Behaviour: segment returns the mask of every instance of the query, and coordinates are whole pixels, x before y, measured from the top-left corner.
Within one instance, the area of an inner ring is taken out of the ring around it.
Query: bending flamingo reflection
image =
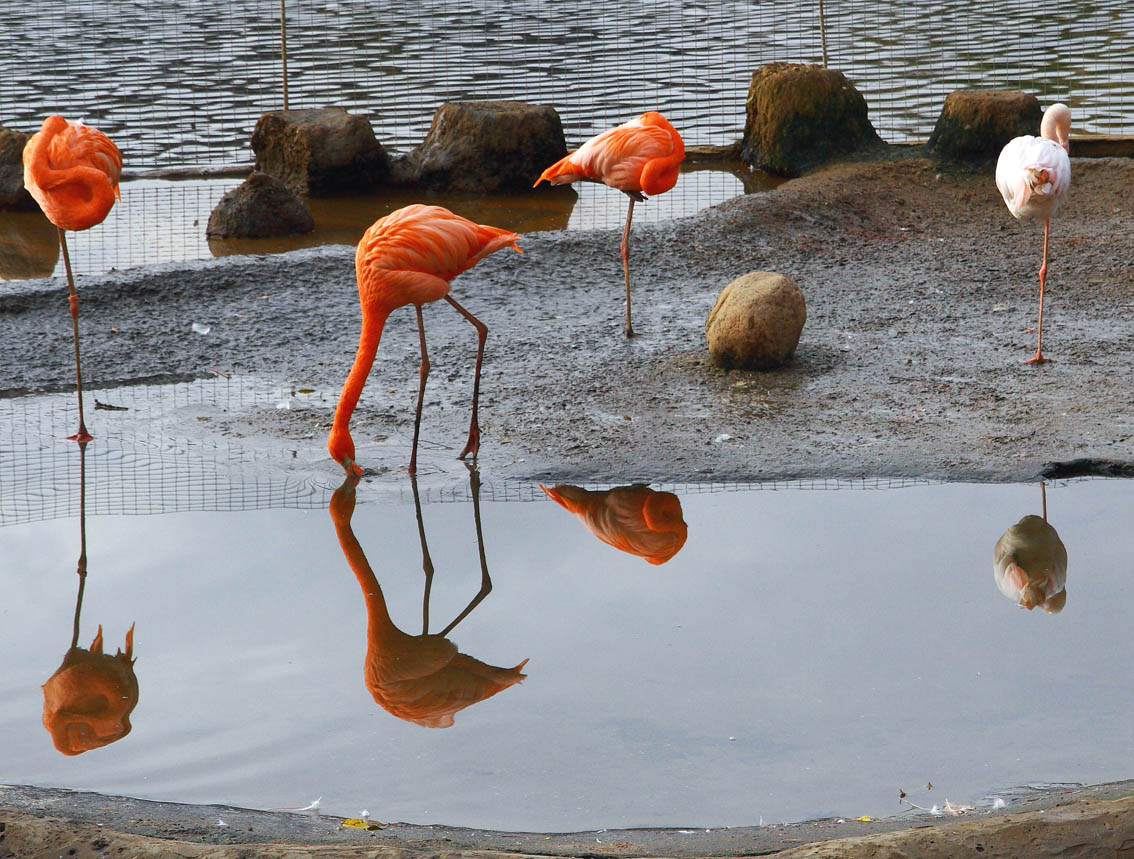
[[[599,491],[593,491],[572,485],[558,484],[550,489],[540,484],[540,488],[553,500],[577,516],[598,539],[622,551],[639,556],[651,564],[660,565],[670,560],[683,546],[687,538],[687,525],[683,519],[680,501],[673,493],[654,490],[642,483]]]
[[[42,687],[44,698],[42,721],[58,752],[71,756],[107,745],[123,738],[131,731],[130,714],[138,702],[139,690],[133,667],[133,623],[125,635],[125,653],[120,648],[113,657],[103,652],[103,630],[101,624],[88,650],[79,647],[80,617],[87,572],[87,561],[85,507],[86,483],[85,454],[87,441],[80,441],[80,553],[76,571],[79,578],[71,644],[60,666]]]
[[[476,470],[470,465],[472,496],[482,578],[480,590],[454,620],[438,634],[428,633],[428,607],[433,568],[426,541],[417,482],[411,476],[426,580],[423,598],[423,634],[409,635],[393,624],[380,585],[351,526],[359,477],[349,475],[331,498],[330,513],[342,550],[364,593],[368,617],[367,644],[364,672],[366,686],[377,703],[394,716],[426,727],[441,728],[452,726],[456,712],[491,697],[524,679],[525,659],[513,668],[494,667],[458,651],[457,646],[446,637],[487,595],[492,588],[485,555],[479,505],[479,480]]]
[[[1060,612],[1066,603],[1067,552],[1057,532],[1047,521],[1046,486],[1041,483],[1043,516],[1027,515],[1003,534],[994,548],[994,575],[998,589],[1006,596],[1016,601],[1019,606],[1031,610],[1037,606],[1052,614]]]

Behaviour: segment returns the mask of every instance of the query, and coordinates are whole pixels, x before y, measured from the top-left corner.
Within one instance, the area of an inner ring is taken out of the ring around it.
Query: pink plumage
[[[632,336],[629,260],[629,234],[635,203],[647,200],[644,194],[657,195],[675,187],[685,154],[684,143],[675,128],[657,111],[648,111],[639,117],[593,137],[577,149],[544,170],[534,184],[546,181],[553,185],[565,184],[581,180],[601,182],[626,193],[629,198],[628,212],[620,247],[624,276],[626,303],[625,335]]]

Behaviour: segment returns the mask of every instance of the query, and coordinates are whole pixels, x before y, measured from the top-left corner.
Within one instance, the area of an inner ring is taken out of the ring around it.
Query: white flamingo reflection
[[[1051,614],[1061,612],[1066,602],[1067,551],[1057,532],[1047,521],[1046,488],[1041,482],[1043,501],[1043,516],[1027,515],[1003,534],[994,547],[994,576],[999,590],[1023,608],[1030,610],[1039,607]]]

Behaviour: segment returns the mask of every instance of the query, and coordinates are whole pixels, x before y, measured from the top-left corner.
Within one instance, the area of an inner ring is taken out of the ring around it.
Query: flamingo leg
[[[444,295],[445,300],[449,303],[463,316],[476,327],[478,335],[478,346],[475,366],[470,427],[467,443],[457,458],[463,459],[471,453],[475,460],[479,449],[479,436],[478,413],[479,388],[484,348],[488,331],[487,326],[449,295]]]
[[[80,554],[78,559],[76,572],[79,577],[79,584],[73,623],[73,634],[71,649],[77,648],[80,628],[80,617],[87,572],[87,563],[85,501],[86,476],[85,461],[86,441],[79,441],[80,453]]]
[[[420,425],[425,387],[430,368],[425,337],[424,324],[421,304],[416,304],[415,308],[417,317],[421,354],[421,363],[419,371],[419,390],[415,418],[411,457],[408,470],[411,475],[416,474],[416,459],[418,447]]]
[[[470,488],[472,496],[474,516],[482,578],[480,590],[461,613],[439,634],[443,637],[447,636],[492,590],[492,584],[487,565],[481,520],[479,499],[480,485],[479,473],[475,465],[466,463],[470,473]]]
[[[425,576],[425,583],[423,595],[423,625],[422,634],[427,636],[429,623],[429,606],[431,587],[435,570],[428,548],[424,525],[418,485],[415,475],[411,475],[411,483],[414,499],[416,516],[419,533],[419,538],[422,550],[422,563]]]
[[[624,270],[625,286],[625,305],[626,309],[625,334],[628,338],[634,336],[631,321],[631,301],[629,263],[629,237],[631,222],[636,198],[630,195],[628,212],[620,248],[621,257]]]
[[[1040,364],[1046,362],[1050,359],[1043,357],[1041,348],[1042,342],[1043,305],[1047,267],[1047,257],[1050,220],[1045,221],[1042,265],[1038,273],[1040,285],[1038,317],[1037,326],[1037,347],[1036,354],[1031,358],[1024,362]]]
[[[83,443],[91,441],[93,437],[86,429],[84,420],[78,324],[79,303],[63,229],[57,228],[68,283],[69,295],[69,308],[72,321],[77,390],[79,421],[79,430],[68,439]]]

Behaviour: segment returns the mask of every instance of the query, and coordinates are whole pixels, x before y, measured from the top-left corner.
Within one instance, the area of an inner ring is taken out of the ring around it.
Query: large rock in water
[[[866,101],[842,73],[816,65],[805,65],[777,62],[762,66],[753,73],[746,104],[746,125],[741,143],[743,160],[751,166],[784,176],[798,176],[805,170],[841,156],[883,144],[868,118]]]
[[[724,368],[771,369],[780,366],[794,353],[806,320],[805,300],[799,287],[784,275],[772,272],[751,272],[733,280],[721,292],[706,321],[706,336],[710,353],[716,363]]]
[[[443,104],[435,113],[431,127],[424,141],[406,157],[405,178],[428,188],[470,192],[529,191],[544,168],[566,155],[567,151],[560,118],[553,107],[514,101],[469,101]]]
[[[273,177],[260,172],[253,172],[244,183],[224,195],[211,213],[205,233],[210,238],[263,238],[308,233],[314,229],[314,220],[306,206],[295,192]]]
[[[4,127],[0,127],[0,209],[32,210],[38,208],[36,203],[24,186],[23,176],[22,153],[27,141],[31,135]]]
[[[937,123],[927,143],[927,149],[941,157],[962,160],[982,160],[996,157],[1007,142],[1015,137],[1028,134],[1038,135],[1042,114],[1039,102],[1034,95],[1012,90],[956,90],[947,96]]]
[[[50,277],[54,271],[60,252],[57,228],[39,211],[33,200],[32,204],[36,211],[11,213],[0,219],[0,279],[17,279]]]
[[[367,117],[349,114],[342,108],[271,111],[260,116],[253,133],[251,143],[256,156],[256,170],[274,176],[301,196],[330,196],[342,191],[367,190],[387,182],[390,177],[390,160],[384,149],[376,139]]]

